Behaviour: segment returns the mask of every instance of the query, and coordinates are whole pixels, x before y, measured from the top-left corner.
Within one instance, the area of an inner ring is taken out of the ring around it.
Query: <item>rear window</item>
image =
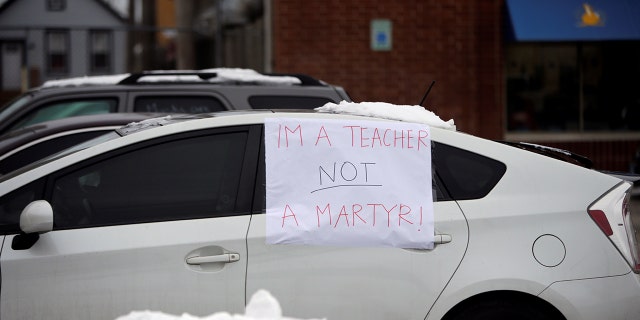
[[[135,99],[134,106],[134,112],[141,112],[164,113],[185,113],[189,114],[214,112],[226,110],[226,109],[222,102],[216,98],[207,96],[171,96],[169,97],[157,96],[151,97],[140,97]]]
[[[443,182],[443,186],[451,197],[455,200],[466,200],[483,198],[492,190],[505,173],[506,167],[503,163],[466,150],[457,148],[441,143],[433,142],[434,146],[433,148],[432,159],[436,173]]]
[[[313,109],[334,101],[330,99],[322,97],[298,96],[252,96],[248,98],[250,106],[254,109]]]

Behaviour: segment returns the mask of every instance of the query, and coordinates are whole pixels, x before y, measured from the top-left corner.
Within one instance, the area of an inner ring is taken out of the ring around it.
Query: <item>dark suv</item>
[[[247,69],[219,68],[195,71],[149,71],[141,73],[86,77],[47,81],[40,87],[31,89],[0,109],[0,134],[40,122],[80,115],[127,112],[180,113],[202,113],[226,110],[247,109],[287,108],[310,109],[321,106],[328,102],[352,101],[342,87],[331,85],[306,75],[296,74],[266,74]]]

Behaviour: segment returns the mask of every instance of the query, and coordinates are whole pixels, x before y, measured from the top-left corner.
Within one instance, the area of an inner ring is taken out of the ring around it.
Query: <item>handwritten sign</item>
[[[265,123],[267,230],[267,243],[348,246],[388,246],[406,248],[432,249],[434,238],[431,175],[431,140],[429,127],[423,124],[392,122],[352,120],[324,120],[297,118],[269,118]]]

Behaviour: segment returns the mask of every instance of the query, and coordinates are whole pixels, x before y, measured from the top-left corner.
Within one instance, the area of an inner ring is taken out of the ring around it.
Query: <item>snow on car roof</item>
[[[292,76],[281,76],[265,75],[251,69],[233,68],[213,68],[211,69],[206,69],[200,70],[200,72],[207,73],[216,73],[217,77],[206,80],[200,79],[197,75],[189,76],[176,76],[176,80],[186,80],[185,77],[190,81],[196,81],[223,82],[240,82],[257,83],[265,85],[273,84],[286,85],[295,85],[301,83],[300,79]],[[141,81],[150,82],[156,80],[154,76],[146,77]],[[158,81],[167,81],[166,78],[162,77]]]
[[[444,122],[441,118],[431,111],[417,105],[398,105],[382,102],[362,102],[358,103],[342,101],[338,104],[332,103],[328,103],[321,107],[316,108],[316,111],[375,117],[393,120],[422,123],[432,126],[456,131],[456,127],[453,119]]]
[[[159,82],[197,82],[222,83],[229,82],[254,83],[264,85],[294,85],[301,84],[301,80],[294,76],[265,75],[251,69],[233,68],[214,68],[193,71],[177,70],[160,70],[152,71],[139,78],[138,82],[148,83]],[[41,87],[45,88],[58,87],[69,87],[99,85],[114,85],[131,76],[131,73],[123,74],[99,76],[88,76],[46,81]],[[204,73],[214,73],[218,76],[211,78],[203,79],[197,75]],[[182,73],[194,73],[192,74],[179,75],[171,74],[177,72]]]
[[[131,74],[119,74],[115,75],[95,76],[88,76],[46,81],[41,87],[45,88],[50,87],[73,87],[78,86],[97,85],[101,85],[116,84],[130,75]]]

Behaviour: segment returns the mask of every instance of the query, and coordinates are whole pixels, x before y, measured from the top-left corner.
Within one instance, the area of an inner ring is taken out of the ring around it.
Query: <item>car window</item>
[[[101,99],[90,99],[57,101],[53,103],[46,104],[39,107],[21,118],[16,124],[12,125],[11,130],[13,130],[46,121],[59,119],[76,116],[98,114],[113,113],[117,111],[117,98],[103,98]]]
[[[5,105],[0,108],[0,122],[3,122],[17,111],[21,109],[25,105],[29,103],[29,102],[33,100],[33,95],[30,93],[26,93],[23,95],[18,97],[12,101]]]
[[[0,160],[0,175],[4,175],[35,161],[41,159],[75,145],[81,142],[89,140],[112,130],[98,130],[100,131],[81,132],[58,137],[44,141],[28,147]]]
[[[335,102],[332,100],[324,97],[302,96],[284,96],[256,95],[248,98],[249,104],[254,109],[283,109],[287,108],[300,109],[313,109],[324,105],[329,102]]]
[[[442,181],[443,186],[454,200],[461,200],[478,199],[487,195],[498,182],[506,171],[506,167],[503,163],[466,150],[454,147],[441,143],[434,142],[432,157],[435,170],[438,176]]]
[[[54,229],[63,229],[211,217],[237,214],[248,209],[238,204],[237,199],[245,149],[248,133],[232,132],[179,139],[155,144],[112,156],[74,171],[55,178],[53,184],[52,205],[54,209]]]
[[[206,113],[226,110],[226,108],[221,101],[216,98],[208,96],[154,96],[150,97],[137,97],[134,102],[134,112],[174,113],[186,113],[190,114],[199,113]]]

